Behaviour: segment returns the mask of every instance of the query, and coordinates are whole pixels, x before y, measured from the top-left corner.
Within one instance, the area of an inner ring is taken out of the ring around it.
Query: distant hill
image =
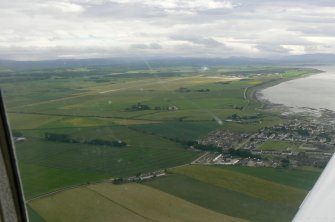
[[[224,58],[188,58],[184,57],[170,58],[145,58],[121,58],[99,59],[84,59],[62,60],[31,61],[22,61],[4,60],[0,60],[0,67],[3,67],[16,70],[35,69],[63,68],[73,67],[92,66],[106,66],[113,65],[137,67],[143,67],[147,68],[148,64],[153,67],[170,66],[201,66],[205,65],[209,66],[214,65],[222,65],[265,64],[274,63],[273,61],[261,58],[236,57]]]
[[[253,64],[268,65],[273,64],[304,65],[335,64],[335,54],[306,54],[304,55],[297,55],[278,58],[261,58],[239,57],[217,58],[191,58],[185,57],[165,58],[161,57],[155,58],[147,58],[145,59],[136,57],[100,59],[83,59],[61,60],[30,61],[0,60],[0,67],[16,70],[38,69],[61,68],[89,66],[108,66],[112,65],[138,67],[147,67],[149,63],[151,67],[172,66],[200,66],[207,65],[205,66],[218,65],[249,65]]]
[[[298,55],[285,57],[285,58],[280,61],[284,62],[296,63],[313,64],[335,64],[335,54],[306,54],[302,55]]]
[[[92,66],[96,66],[117,65],[132,64],[137,61],[136,60],[129,58],[115,58],[111,59],[82,59],[60,60],[56,60],[34,61],[24,61],[4,60],[0,60],[0,67],[3,67],[16,70],[37,69],[63,68],[73,67]]]

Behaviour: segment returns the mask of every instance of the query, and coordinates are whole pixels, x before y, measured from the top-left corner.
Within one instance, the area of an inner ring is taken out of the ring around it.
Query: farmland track
[[[26,203],[28,203],[35,200],[46,197],[57,194],[64,191],[73,189],[87,186],[87,184],[81,184],[79,185],[69,186],[64,188],[58,189],[54,191],[49,192],[39,195],[36,196],[29,199],[25,200]],[[101,181],[94,183],[90,183],[90,185],[98,184],[103,182],[105,181]]]
[[[110,201],[124,209],[126,209],[126,210],[131,212],[132,213],[145,219],[156,222],[160,222],[157,220],[155,220],[151,218],[145,216],[131,209],[108,197],[95,190],[88,187],[84,187],[87,189],[92,192],[93,192],[103,198],[108,200],[109,201]]]

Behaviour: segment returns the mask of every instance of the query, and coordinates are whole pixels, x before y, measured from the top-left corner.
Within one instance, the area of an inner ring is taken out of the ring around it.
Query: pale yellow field
[[[74,127],[94,127],[106,125],[110,125],[111,123],[111,121],[107,120],[103,120],[95,118],[82,118],[78,117],[76,118],[72,118],[64,119],[63,121],[64,125],[66,125]]]
[[[187,221],[198,222],[210,221],[211,222],[234,221],[238,222],[243,220],[224,215],[198,206],[181,199],[168,194],[146,186],[138,184],[112,185],[108,183],[87,186],[64,191],[50,196],[35,200],[29,203],[31,207],[35,210],[47,221],[55,222],[70,221],[112,221],[121,222],[125,221],[134,222],[150,221],[173,222],[183,222]]]
[[[148,124],[152,124],[159,123],[162,121],[158,121],[144,120],[128,119],[110,119],[114,122],[112,123],[123,125],[135,125]]]
[[[54,121],[57,121],[63,118],[64,117],[52,116],[43,115],[27,114],[20,114],[10,113],[9,116],[10,123],[11,127],[18,130],[21,129],[33,129],[41,127],[44,125],[45,125]]]

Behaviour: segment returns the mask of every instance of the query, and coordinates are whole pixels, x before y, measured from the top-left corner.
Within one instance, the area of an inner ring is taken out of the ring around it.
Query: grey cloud
[[[50,47],[46,48],[26,47],[0,47],[0,59],[9,60],[13,59],[14,60],[40,60],[63,59],[69,59],[78,58],[82,59],[91,58],[105,58],[123,56],[130,56],[133,54],[127,50],[120,48],[116,48],[90,47],[81,48],[65,47]]]
[[[0,15],[0,58],[23,59],[37,58],[92,57],[103,57],[125,55],[129,55],[140,52],[146,55],[186,55],[199,54],[205,56],[228,56],[235,55],[262,56],[307,53],[323,53],[335,51],[335,32],[333,28],[335,24],[335,2],[328,0],[313,1],[309,0],[285,0],[281,1],[269,0],[231,0],[233,7],[203,7],[200,0],[194,6],[194,1],[183,0],[184,4],[167,5],[175,0],[169,0],[162,2],[155,2],[147,0],[117,0],[113,1],[107,0],[33,0],[26,2],[19,0],[13,0],[1,2]]]
[[[137,49],[161,49],[163,48],[160,44],[156,43],[152,43],[150,44],[134,44],[130,45],[130,48]]]
[[[200,47],[193,45],[185,43],[183,44],[178,44],[173,47],[173,49],[176,53],[176,51],[180,52],[178,54],[182,56],[197,57],[225,57],[233,55],[231,51],[219,48],[212,48]]]
[[[232,2],[250,6],[250,5],[254,5],[259,6],[263,4],[268,4],[266,3],[272,4],[276,4],[278,3],[286,5],[291,3],[293,2],[296,4],[307,4],[320,6],[334,6],[335,4],[333,0],[321,0],[317,1],[313,0],[294,0],[296,1],[288,0],[279,0],[281,1],[275,0],[251,0],[253,1],[247,0],[232,0]]]
[[[86,15],[98,17],[106,17],[126,19],[131,19],[139,17],[140,18],[155,17],[160,16],[164,16],[164,13],[160,10],[153,10],[145,6],[137,4],[127,4],[109,3],[103,4],[105,5],[92,6],[88,8],[87,9],[85,13]]]
[[[306,25],[308,26],[297,27],[291,28],[288,30],[295,31],[308,35],[319,36],[335,36],[335,29],[332,27],[335,25],[331,24],[321,24],[317,26],[311,26],[313,27]]]
[[[225,44],[222,43],[210,37],[206,37],[189,35],[188,36],[184,35],[173,35],[169,37],[173,40],[184,41],[192,43],[209,47],[226,47]]]
[[[258,44],[260,45],[256,45],[256,48],[263,52],[263,53],[272,54],[285,54],[290,52],[292,50],[290,50],[279,45],[269,44]]]

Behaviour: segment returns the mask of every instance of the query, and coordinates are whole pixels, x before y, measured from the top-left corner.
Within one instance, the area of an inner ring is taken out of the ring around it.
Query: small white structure
[[[15,144],[16,143],[26,141],[26,138],[24,137],[17,137],[15,138],[14,139]]]

